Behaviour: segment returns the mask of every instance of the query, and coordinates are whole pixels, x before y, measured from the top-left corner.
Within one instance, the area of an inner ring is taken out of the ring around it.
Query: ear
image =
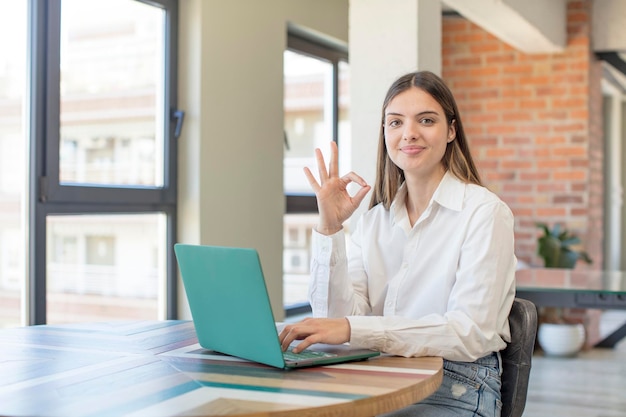
[[[448,132],[448,138],[447,142],[450,143],[456,138],[456,121],[457,120],[453,119],[450,124]]]

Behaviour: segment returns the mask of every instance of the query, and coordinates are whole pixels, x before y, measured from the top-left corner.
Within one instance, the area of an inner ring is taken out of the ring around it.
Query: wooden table
[[[407,358],[384,356],[361,362],[285,371],[210,352],[201,348],[197,343],[193,323],[189,321],[142,321],[35,326],[0,330],[0,416],[142,416],[205,415],[286,416],[371,416],[403,407],[419,401],[435,391],[442,381],[442,358]]]
[[[533,301],[539,307],[590,308],[608,310],[613,309],[626,310],[626,271],[596,271],[569,269],[543,268],[520,269],[516,273],[516,293],[518,297]],[[612,348],[618,342],[626,336],[626,323],[599,342],[594,346]]]

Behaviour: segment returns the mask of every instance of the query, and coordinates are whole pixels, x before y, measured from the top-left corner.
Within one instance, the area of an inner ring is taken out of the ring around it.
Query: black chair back
[[[538,325],[537,308],[530,300],[515,298],[509,317],[509,321],[511,333],[511,341],[501,353],[503,369],[501,395],[503,405],[501,417],[521,417],[525,407],[532,359]]]

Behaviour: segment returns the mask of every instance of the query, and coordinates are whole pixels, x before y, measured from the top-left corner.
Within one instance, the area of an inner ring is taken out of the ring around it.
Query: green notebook
[[[199,343],[205,349],[280,368],[289,368],[321,365],[366,359],[381,353],[366,349],[353,349],[346,345],[330,345],[316,344],[308,348],[304,354],[295,355],[281,350],[276,325],[272,311],[258,254],[255,249],[181,244],[176,244],[174,248]]]

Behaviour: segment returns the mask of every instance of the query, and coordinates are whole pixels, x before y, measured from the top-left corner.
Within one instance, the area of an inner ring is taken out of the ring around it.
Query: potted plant
[[[572,248],[572,246],[581,244],[580,238],[568,230],[564,228],[557,222],[551,230],[546,223],[537,223],[537,226],[543,230],[544,234],[538,238],[538,255],[543,258],[545,268],[574,268],[577,261],[581,260],[589,264],[593,262],[585,251]]]
[[[559,307],[542,307],[540,311],[540,322],[537,341],[545,353],[552,356],[572,356],[577,354],[584,344],[585,338],[585,329],[582,323],[568,321],[563,313],[563,309]],[[543,233],[538,239],[538,255],[543,259],[545,268],[558,268],[573,269],[579,260],[589,264],[593,262],[585,251],[576,249],[572,246],[580,245],[581,241],[579,237],[557,223],[551,230],[546,223],[536,223]]]

